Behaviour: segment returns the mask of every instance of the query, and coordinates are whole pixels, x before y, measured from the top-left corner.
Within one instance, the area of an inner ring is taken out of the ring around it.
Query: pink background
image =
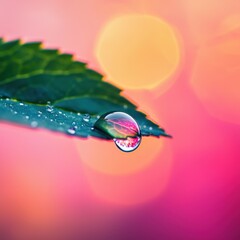
[[[7,40],[20,38],[25,41],[42,40],[46,47],[57,47],[63,51],[75,54],[76,58],[88,62],[90,67],[103,73],[94,51],[101,30],[107,22],[118,16],[134,13],[154,15],[164,20],[177,31],[181,49],[181,62],[178,69],[171,77],[173,82],[169,88],[163,90],[160,85],[152,90],[126,90],[123,94],[138,103],[139,107],[175,137],[171,140],[165,139],[145,138],[138,150],[130,154],[122,153],[111,143],[94,139],[84,140],[71,138],[43,130],[32,130],[0,122],[1,147],[0,153],[0,239],[114,239],[209,240],[240,240],[240,126],[240,0],[195,0],[170,0],[166,1],[152,0],[127,0],[121,1],[99,0],[44,0],[40,1],[28,0],[0,0],[0,35]]]

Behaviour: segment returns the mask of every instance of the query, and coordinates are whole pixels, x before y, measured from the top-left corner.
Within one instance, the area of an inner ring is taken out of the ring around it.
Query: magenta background
[[[94,49],[101,28],[112,18],[121,14],[138,13],[148,13],[162,18],[177,29],[181,40],[182,62],[177,73],[172,77],[177,79],[170,88],[162,92],[161,87],[147,91],[126,90],[125,94],[136,101],[174,136],[173,140],[159,139],[169,146],[171,154],[171,170],[165,188],[158,192],[158,187],[161,183],[156,172],[157,163],[164,160],[164,153],[155,156],[147,176],[144,171],[148,171],[147,166],[138,176],[133,173],[121,174],[117,176],[120,185],[114,186],[116,175],[112,174],[104,175],[88,168],[82,159],[88,160],[89,155],[81,153],[74,139],[42,130],[37,131],[23,128],[5,123],[0,124],[1,145],[0,150],[0,231],[2,239],[118,239],[204,240],[240,240],[240,162],[240,131],[238,119],[240,101],[236,101],[236,111],[229,121],[216,116],[205,106],[209,104],[197,96],[191,85],[191,78],[198,51],[209,40],[224,41],[216,38],[218,28],[226,17],[240,13],[240,2],[236,0],[207,1],[173,0],[161,2],[156,0],[144,1],[71,0],[67,1],[47,0],[38,1],[22,0],[0,0],[0,35],[7,39],[21,38],[25,41],[34,40],[42,40],[47,47],[57,47],[66,52],[74,53],[78,59],[89,62],[89,66],[103,72],[96,59]],[[104,196],[102,183],[106,189],[112,189],[112,195],[125,193],[123,201],[115,202]],[[95,146],[92,140],[78,140],[89,150],[101,149],[101,142]],[[240,22],[237,21],[237,35],[226,33],[228,38],[237,38],[240,42],[239,31]],[[214,103],[212,108],[220,108],[228,114],[223,101],[220,106]],[[99,188],[98,194],[92,189],[92,184]],[[144,151],[148,153],[151,149],[147,147]],[[239,80],[235,87],[240,89]],[[158,193],[151,195],[154,190]]]

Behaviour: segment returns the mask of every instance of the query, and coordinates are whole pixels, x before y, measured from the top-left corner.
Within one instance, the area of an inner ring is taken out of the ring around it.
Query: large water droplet
[[[125,152],[130,152],[135,150],[140,144],[141,140],[141,136],[137,136],[135,137],[127,137],[127,139],[114,139],[115,144],[116,144],[119,149]]]
[[[94,126],[95,129],[104,133],[107,137],[112,138],[119,149],[126,152],[134,151],[140,144],[141,140],[141,136],[140,129],[136,121],[129,115],[123,112],[112,112],[103,115],[97,120]]]

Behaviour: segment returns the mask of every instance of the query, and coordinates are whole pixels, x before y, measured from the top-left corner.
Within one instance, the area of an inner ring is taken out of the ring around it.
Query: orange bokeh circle
[[[152,163],[140,171],[136,172],[132,172],[128,174],[116,175],[109,174],[97,171],[92,168],[85,166],[86,177],[93,192],[97,197],[104,201],[115,204],[129,206],[141,204],[145,203],[154,199],[161,195],[164,191],[168,183],[171,172],[172,162],[172,152],[170,148],[170,144],[164,144],[162,151],[162,153],[156,156],[152,159]],[[110,158],[113,162],[117,161],[128,162],[134,161],[138,165],[141,161],[141,157],[133,160],[127,152],[129,159],[120,159]],[[149,156],[148,160],[152,158]],[[99,159],[100,162],[103,159]]]
[[[87,141],[78,141],[77,146],[81,159],[87,166],[100,172],[115,175],[127,174],[133,172],[139,171],[143,169],[151,163],[157,155],[160,155],[163,148],[163,141],[159,139],[151,137],[144,137],[141,144],[138,149],[132,152],[128,153],[120,151],[115,145],[113,141],[106,141],[92,138]]]
[[[86,141],[75,140],[78,151],[82,162],[90,168],[102,173],[114,175],[130,174],[131,173],[140,171],[144,169],[150,165],[155,161],[157,156],[161,156],[165,150],[164,149],[165,143],[171,141],[171,139],[151,137],[153,136],[147,137],[143,136],[142,141],[139,147],[134,151],[129,153],[123,152],[118,149],[113,141],[107,141],[99,139],[94,138],[90,138]],[[156,110],[148,94],[138,92],[137,94],[132,91],[125,92],[124,93],[125,97],[131,98],[136,100],[141,108],[140,110],[144,110],[152,119],[156,120],[159,118],[155,116]],[[159,123],[161,121],[156,121]],[[165,124],[161,122],[164,126]]]
[[[240,123],[240,80],[240,35],[238,31],[236,31],[236,22],[233,27],[235,32],[231,31],[228,32],[229,28],[224,30],[220,30],[227,33],[218,37],[201,48],[198,52],[191,80],[191,84],[195,92],[206,108],[209,112],[209,113],[218,118],[233,123]]]

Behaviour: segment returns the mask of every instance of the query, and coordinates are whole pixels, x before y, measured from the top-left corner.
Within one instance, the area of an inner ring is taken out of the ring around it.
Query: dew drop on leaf
[[[84,114],[83,119],[85,122],[89,122],[90,120],[90,115],[88,114]]]
[[[72,127],[68,129],[67,132],[72,135],[75,134],[76,130],[74,127]]]
[[[51,113],[54,111],[53,107],[51,105],[47,105],[47,111]]]
[[[31,123],[31,127],[36,128],[38,126],[38,122],[36,121],[32,121]]]
[[[114,139],[114,141],[117,147],[121,150],[125,152],[129,152],[133,151],[139,146],[141,141],[141,137],[139,136],[135,136],[137,137],[127,137],[127,139]]]
[[[129,115],[123,112],[111,112],[101,116],[96,122],[94,126],[94,129],[103,133],[108,137],[113,139],[117,147],[121,150],[125,152],[129,152],[133,151],[140,145],[141,139],[141,134],[140,129],[136,121]]]

